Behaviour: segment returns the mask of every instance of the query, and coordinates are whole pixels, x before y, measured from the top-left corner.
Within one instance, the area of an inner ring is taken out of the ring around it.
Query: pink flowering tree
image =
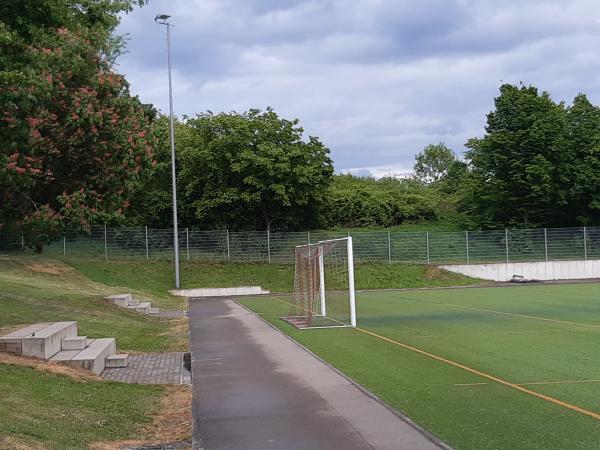
[[[143,172],[152,169],[154,140],[151,132],[149,108],[130,95],[126,80],[112,70],[110,58],[95,45],[104,38],[92,29],[69,30],[63,27],[46,34],[42,40],[33,44],[20,41],[11,31],[0,23],[0,42],[4,45],[0,59],[0,87],[0,227],[15,223],[23,230],[27,244],[38,251],[66,226],[87,230],[92,223],[119,217],[128,208],[130,195]],[[8,54],[19,51],[18,61],[11,66],[1,57]]]

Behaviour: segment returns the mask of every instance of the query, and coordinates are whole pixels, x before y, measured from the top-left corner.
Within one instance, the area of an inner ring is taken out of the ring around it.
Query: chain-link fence
[[[430,264],[566,260],[580,260],[600,258],[600,227],[580,227],[576,228],[521,229],[481,231],[432,232],[366,231],[271,232],[267,231],[231,232],[226,230],[204,231],[183,228],[178,234],[181,260],[218,262],[235,261],[278,263],[293,263],[295,246],[351,235],[353,239],[355,259],[359,262],[415,263]],[[54,241],[44,250],[46,254],[111,259],[165,259],[173,257],[173,231],[143,227],[112,228],[104,226],[94,226],[90,233],[68,232],[62,237]],[[20,234],[0,234],[0,251],[17,251],[25,249],[25,242]]]

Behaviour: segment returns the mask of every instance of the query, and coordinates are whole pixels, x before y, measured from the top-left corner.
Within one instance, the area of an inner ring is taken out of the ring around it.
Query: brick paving
[[[154,353],[129,355],[128,360],[128,367],[124,368],[109,368],[105,369],[101,376],[106,379],[127,383],[152,384],[189,384],[189,372],[183,368],[183,352],[172,352],[170,353]]]

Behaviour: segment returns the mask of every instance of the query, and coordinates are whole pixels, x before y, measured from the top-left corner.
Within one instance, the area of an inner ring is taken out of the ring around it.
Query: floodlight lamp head
[[[167,19],[168,19],[172,16],[164,14],[163,14],[159,14],[155,16],[155,22],[165,24]]]

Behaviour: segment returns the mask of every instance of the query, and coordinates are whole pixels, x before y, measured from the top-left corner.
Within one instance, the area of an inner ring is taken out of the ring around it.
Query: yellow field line
[[[540,334],[562,332],[566,331],[563,329],[551,329],[549,330],[530,330],[514,331],[492,332],[486,332],[476,333],[487,336],[489,335],[506,334]],[[461,334],[439,334],[435,335],[414,335],[410,337],[417,338],[434,338],[445,337],[464,336]]]
[[[362,328],[357,327],[353,329],[394,345],[428,357],[435,360],[466,371],[529,395],[533,396],[551,403],[593,418],[600,421],[600,414],[566,402],[550,396],[533,391],[522,386],[505,380],[451,360],[420,349],[394,340]],[[296,306],[272,296],[274,300],[289,305]]]
[[[554,381],[528,382],[529,383],[515,383],[516,385],[521,386],[540,385],[563,384],[568,384],[591,383],[599,383],[600,379],[591,379],[587,380],[576,380]],[[465,387],[473,386],[486,385],[490,383],[484,382],[479,383],[464,383],[454,384],[454,386],[458,386]]]

